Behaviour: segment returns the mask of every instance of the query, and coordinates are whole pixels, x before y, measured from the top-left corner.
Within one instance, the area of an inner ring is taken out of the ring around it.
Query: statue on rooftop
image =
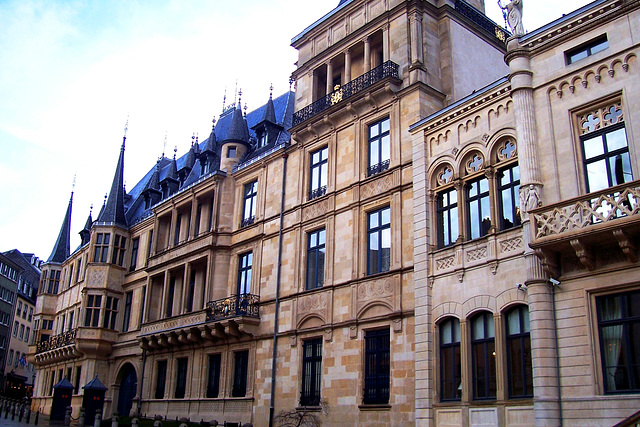
[[[524,0],[513,0],[505,6],[502,6],[501,0],[498,0],[498,4],[501,9],[506,12],[507,16],[508,23],[514,36],[520,36],[524,35],[524,28],[522,22],[522,12],[523,8],[522,1]]]

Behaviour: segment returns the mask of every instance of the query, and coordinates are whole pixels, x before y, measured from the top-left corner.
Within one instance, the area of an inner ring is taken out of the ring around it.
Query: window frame
[[[465,181],[465,200],[467,240],[474,240],[486,236],[489,232],[492,226],[491,215],[491,194],[489,180],[483,173]],[[489,224],[487,228],[484,223],[485,208],[482,204],[486,202],[486,207],[489,220]],[[477,203],[477,217],[472,219],[472,207]],[[474,225],[476,225],[478,234],[474,235]],[[486,191],[482,190],[483,182],[486,186]],[[475,188],[476,194],[471,195]]]
[[[188,357],[177,357],[176,360],[176,376],[174,392],[174,398],[181,399],[185,397],[187,385],[188,371]]]
[[[391,267],[391,207],[387,205],[378,209],[371,211],[367,213],[367,275],[372,275],[390,271]],[[372,237],[375,236],[378,243],[375,251],[376,255],[372,258]],[[388,212],[388,222],[384,222],[384,217],[385,211]],[[390,245],[386,248],[383,245],[386,237]],[[377,225],[372,226],[372,220],[377,216]],[[385,249],[388,249],[388,257],[385,257],[384,252]],[[385,258],[387,261],[385,264]]]
[[[167,361],[166,359],[164,360],[158,360],[156,364],[156,377],[154,397],[156,399],[163,399],[165,395],[166,389]]]
[[[132,306],[133,291],[129,291],[125,293],[125,300],[124,307],[123,316],[122,333],[129,331]]]
[[[251,294],[252,269],[253,259],[253,251],[249,251],[238,255],[238,266],[237,289],[237,296]]]
[[[325,195],[327,190],[328,174],[328,147],[325,146],[310,153],[310,163],[309,196],[309,200]],[[313,159],[317,157],[317,161]]]
[[[257,179],[248,183],[243,186],[242,211],[241,228],[251,225],[255,222],[255,220],[257,209],[257,201],[258,181]]]
[[[565,51],[565,59],[566,65],[570,65],[580,61],[589,57],[608,48],[609,46],[607,34],[605,33],[578,46]],[[585,54],[583,56],[576,57],[581,54]],[[595,47],[597,50],[593,51]]]
[[[99,327],[100,312],[102,304],[102,295],[89,294],[87,297],[87,302],[85,310],[85,316],[84,327]]]
[[[245,397],[247,392],[248,380],[248,374],[249,352],[248,348],[243,350],[234,351],[233,381],[231,397]]]
[[[499,222],[500,230],[506,230],[517,227],[521,225],[521,217],[519,203],[519,193],[520,183],[519,162],[513,162],[499,168],[496,177],[497,181],[496,190],[498,200],[499,218]],[[505,222],[510,219],[505,217],[505,210],[506,206],[504,192],[508,192],[511,199],[509,206],[514,216],[509,220],[513,220],[511,226]],[[503,178],[508,171],[508,183],[503,183]],[[514,172],[517,168],[517,179],[514,178]]]
[[[470,319],[470,336],[472,367],[472,394],[474,400],[495,400],[497,397],[497,380],[495,334],[495,321],[492,313],[487,311],[482,311],[473,315]],[[474,336],[475,328],[475,322],[482,321],[482,328],[483,336],[478,338]],[[479,375],[478,356],[478,352],[483,358],[483,362],[485,369],[484,375]],[[479,393],[480,386],[479,385],[480,381],[484,381],[483,394]],[[493,331],[493,335],[487,336],[487,330]]]
[[[461,330],[459,318],[454,317],[448,317],[438,322],[439,338],[439,372],[440,376],[439,381],[440,402],[454,402],[461,401],[462,397],[462,387],[461,389],[462,379]],[[445,324],[451,322],[449,342],[445,342],[443,337],[445,333]],[[445,388],[447,383],[451,383],[451,389],[452,395],[445,394]],[[447,365],[452,369],[447,372]],[[445,360],[450,364],[446,365]]]
[[[531,346],[529,315],[528,306],[520,304],[505,311],[505,336],[507,363],[508,391],[508,395],[509,399],[515,399],[530,398],[534,397]],[[515,367],[513,363],[511,343],[519,341],[519,351],[521,355],[519,363],[521,368],[519,373],[514,372]],[[518,311],[518,327],[521,332],[511,334],[509,326],[509,314]],[[514,386],[513,381],[517,374],[522,378],[523,386],[523,394],[516,394],[513,389]],[[525,311],[527,319],[525,323],[524,315]]]
[[[93,262],[98,263],[108,263],[108,254],[110,242],[111,233],[96,233],[96,239],[94,245],[94,253]]]
[[[366,126],[367,128],[367,148],[368,158],[367,177],[383,172],[389,169],[391,157],[390,124],[390,117],[388,116]],[[378,161],[374,165],[372,155],[373,151]],[[374,129],[378,132],[375,135],[371,136]],[[385,158],[385,148],[388,154]],[[386,122],[386,130],[384,130],[384,125]]]
[[[631,179],[623,181],[625,183],[633,180],[633,172],[631,158],[631,154],[629,148],[629,141],[626,130],[625,122],[623,121],[618,123],[603,127],[588,133],[580,135],[580,147],[583,160],[583,171],[585,183],[585,188],[587,193],[594,192],[622,184],[612,182],[612,179],[615,178],[615,170],[612,170],[610,160],[622,155],[627,154],[630,170],[631,168]],[[597,163],[603,161],[606,169],[608,187],[599,188],[592,190],[590,185],[588,165]],[[619,148],[608,152],[607,136],[619,130],[623,131],[625,138],[626,146],[623,148]],[[588,158],[586,153],[585,142],[596,138],[600,138],[602,142],[603,153],[592,157]]]
[[[384,405],[389,404],[389,400],[391,393],[391,341],[390,330],[388,327],[383,329],[366,330],[364,334],[364,348],[363,399],[363,404],[368,405]]]
[[[305,290],[310,290],[320,288],[324,286],[326,258],[326,228],[322,228],[307,232],[307,264],[306,273]],[[313,276],[311,276],[312,268],[312,262],[315,267],[313,271]],[[312,244],[313,241],[317,242],[313,247]]]
[[[460,232],[459,219],[460,213],[458,197],[458,189],[453,186],[440,190],[436,194],[436,210],[437,232],[437,247],[440,249],[454,245],[460,237]],[[447,204],[443,204],[446,196]],[[445,222],[449,226],[445,229]],[[452,230],[455,225],[455,232]]]
[[[323,340],[322,337],[304,340],[302,347],[302,365],[301,378],[302,376],[300,395],[300,406],[319,406],[321,401],[322,379],[322,354]]]
[[[221,370],[222,358],[220,353],[208,354],[208,357],[207,386],[205,392],[205,398],[215,398],[219,397],[220,391],[220,376]]]

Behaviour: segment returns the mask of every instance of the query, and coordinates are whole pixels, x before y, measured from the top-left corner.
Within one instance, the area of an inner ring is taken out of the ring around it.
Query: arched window
[[[533,391],[532,364],[531,355],[530,328],[528,306],[519,305],[506,313],[506,331],[508,376],[509,384],[509,398],[516,398],[533,397]]]
[[[461,373],[460,324],[458,319],[454,318],[449,318],[440,323],[439,327],[440,333],[440,392],[442,401],[453,401],[460,400],[462,394]]]
[[[494,320],[492,314],[488,312],[483,312],[474,316],[471,320],[471,339],[472,359],[473,399],[496,399],[496,366],[495,335]]]

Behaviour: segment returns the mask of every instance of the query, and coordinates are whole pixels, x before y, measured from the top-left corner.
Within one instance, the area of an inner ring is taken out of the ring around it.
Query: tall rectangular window
[[[85,313],[85,318],[84,327],[98,327],[99,323],[99,317],[101,305],[102,296],[98,295],[87,295],[87,305]]]
[[[238,351],[234,353],[234,371],[232,391],[232,397],[244,397],[246,394],[247,385],[248,365],[248,359],[249,353],[247,349],[242,351]]]
[[[124,258],[126,243],[126,238],[117,234],[116,233],[115,237],[111,263],[116,265],[123,266]]]
[[[171,276],[168,290],[167,295],[166,309],[165,313],[165,317],[171,317],[173,312],[174,299],[175,291],[175,277]]]
[[[150,230],[149,233],[147,249],[147,262],[148,264],[148,259],[150,258],[152,251],[153,233],[153,230]]]
[[[187,292],[187,305],[186,309],[189,313],[193,310],[193,306],[195,294],[195,287],[196,271],[192,270],[190,275]]]
[[[47,293],[52,294],[57,294],[59,289],[59,285],[61,272],[58,270],[50,270],[49,275],[49,277]],[[9,293],[9,297],[7,300],[11,300],[11,296]]]
[[[220,372],[221,358],[221,354],[213,354],[209,355],[208,366],[208,377],[206,393],[206,398],[214,398],[218,397],[219,393]]]
[[[182,218],[182,214],[178,214],[176,218],[176,222],[174,230],[174,246],[177,246],[180,242],[180,237]]]
[[[132,240],[131,255],[130,266],[129,270],[133,272],[136,268],[137,264],[137,260],[139,248],[139,237],[137,237]]]
[[[186,389],[187,375],[188,362],[188,358],[178,358],[176,362],[176,381],[174,397],[177,398],[184,398]]]
[[[489,183],[487,178],[483,177],[467,183],[466,201],[468,225],[468,235],[471,240],[486,235],[491,227],[490,201],[489,190]]]
[[[366,331],[365,336],[365,360],[364,389],[363,404],[386,404],[389,402],[390,388],[390,337],[389,328],[380,330]]]
[[[581,138],[584,156],[584,166],[586,178],[587,192],[593,192],[625,183],[633,180],[630,158],[625,129],[623,124],[606,127],[599,131],[592,132]]]
[[[439,325],[440,337],[440,396],[442,401],[456,401],[461,399],[462,390],[461,385],[461,364],[460,341],[460,324],[457,318],[450,318],[445,320]]]
[[[325,255],[325,229],[321,229],[308,233],[307,238],[308,242],[307,253],[307,271],[306,288],[307,290],[322,287],[324,283]]]
[[[154,394],[155,399],[164,399],[166,381],[167,365],[167,360],[157,361],[157,374],[156,379],[155,396]]]
[[[249,294],[251,293],[251,286],[252,264],[252,252],[248,252],[239,256],[238,276],[238,295]]]
[[[328,158],[328,148],[326,147],[311,153],[310,189],[309,200],[326,194],[327,184]]]
[[[368,214],[368,225],[367,223],[368,237],[367,268],[368,275],[389,271],[390,267],[390,252],[391,240],[390,217],[390,208],[387,207]]]
[[[194,236],[198,236],[199,234],[201,218],[202,210],[202,205],[203,204],[199,203],[197,205],[195,221],[194,228]]]
[[[453,188],[442,192],[437,195],[437,221],[438,243],[438,247],[441,248],[451,245],[457,241],[459,235],[458,212],[457,190]]]
[[[505,230],[520,225],[521,221],[519,203],[519,193],[520,181],[519,166],[516,164],[499,171],[498,174],[498,190],[500,206],[500,229]]]
[[[603,296],[596,298],[596,302],[598,317],[598,328],[600,345],[602,369],[604,377],[604,387],[605,393],[619,393],[640,392],[640,290],[626,293]]]
[[[488,312],[482,312],[472,318],[471,323],[472,370],[473,382],[473,395],[474,399],[496,399],[496,372],[495,339],[494,322],[492,314]]]
[[[94,255],[93,262],[106,263],[107,261],[108,250],[110,241],[110,233],[97,233],[94,251]]]
[[[518,306],[507,313],[506,317],[507,329],[507,370],[509,382],[509,398],[524,398],[533,396],[533,384],[530,333],[529,314],[527,306]]]
[[[389,168],[390,160],[390,138],[389,131],[390,125],[389,118],[386,118],[369,126],[368,131],[369,161],[368,176],[370,176],[386,170]]]
[[[131,313],[133,292],[131,291],[130,291],[126,293],[125,298],[124,312],[123,317],[123,321],[122,332],[126,332],[129,330]]]
[[[300,401],[300,406],[316,406],[320,404],[321,388],[322,360],[322,338],[315,339],[304,341],[303,346],[302,375],[302,387]]]
[[[114,297],[107,297],[105,306],[103,322],[103,328],[115,329],[118,305],[118,299]]]
[[[243,197],[243,214],[242,218],[241,227],[243,227],[251,224],[255,221],[257,196],[257,181],[252,182],[244,186]]]
[[[76,369],[74,385],[74,394],[78,394],[79,390],[81,373],[82,369],[82,366],[77,366]]]
[[[142,324],[143,323],[145,306],[146,300],[146,286],[143,286],[142,289],[142,294],[141,299],[142,297],[142,302],[140,306],[140,324]]]

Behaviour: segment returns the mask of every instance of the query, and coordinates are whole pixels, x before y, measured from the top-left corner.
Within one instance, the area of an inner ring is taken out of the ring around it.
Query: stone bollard
[[[183,423],[180,424],[179,427],[188,427],[188,426],[187,424],[183,422]]]
[[[101,414],[101,410],[97,408],[94,423],[94,427],[101,427],[101,423],[102,419]]]
[[[25,405],[23,404],[20,405],[19,414],[18,414],[19,416],[18,421],[21,422],[24,414],[25,409]]]
[[[39,417],[39,409],[36,413],[34,423],[34,425],[38,425]]]
[[[139,419],[136,417],[137,418],[133,418],[131,422],[131,427],[139,427]]]
[[[64,425],[66,426],[70,426],[72,408],[70,407],[72,406],[67,406],[65,409]]]
[[[159,420],[155,420],[154,424],[152,425],[155,427],[162,427],[162,422]]]
[[[114,412],[111,419],[111,427],[118,427],[119,423],[119,416],[117,412]]]
[[[85,408],[81,407],[80,409],[78,421],[78,425],[81,427],[83,427],[85,424]]]
[[[26,408],[26,419],[25,421],[28,425],[30,422],[31,411],[30,406]]]
[[[14,402],[12,405],[11,416],[11,420],[15,420],[16,410],[16,405]]]

